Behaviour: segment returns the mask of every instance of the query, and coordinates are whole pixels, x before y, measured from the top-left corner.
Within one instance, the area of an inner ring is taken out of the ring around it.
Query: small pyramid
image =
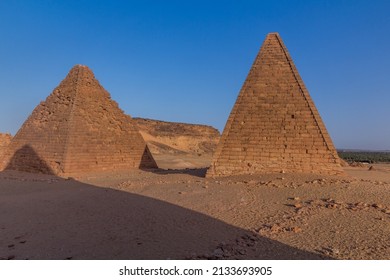
[[[25,122],[12,140],[0,164],[3,169],[7,169],[38,173],[43,173],[64,176],[93,172],[124,170],[139,168],[156,168],[157,166],[146,144],[130,116],[126,115],[111,98],[109,94],[98,82],[89,68],[80,64],[71,69],[67,76],[45,101],[40,103]]]
[[[6,150],[10,142],[11,142],[12,136],[9,134],[0,133],[0,160],[3,154]]]
[[[343,172],[340,165],[340,160],[330,137],[312,100],[279,34],[275,33],[269,33],[266,38],[254,62],[232,110],[213,158],[212,164],[207,173],[207,177],[214,177],[228,175],[284,172],[301,173],[339,174]]]

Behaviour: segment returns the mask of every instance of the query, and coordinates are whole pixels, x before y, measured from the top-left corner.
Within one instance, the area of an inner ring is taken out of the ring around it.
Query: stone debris
[[[269,224],[265,224],[261,227],[256,230],[259,234],[264,235],[271,234],[271,235],[275,234],[292,232],[293,233],[298,233],[302,232],[302,228],[298,226],[291,226],[287,225],[287,222],[283,222],[281,223]]]
[[[333,256],[338,255],[340,254],[340,250],[336,248],[330,247],[323,247],[321,251],[320,249],[319,252],[323,253],[324,255]]]
[[[213,253],[213,257],[218,258],[222,258],[224,255],[224,250],[223,252],[222,248],[219,248],[215,249]]]
[[[296,203],[293,205],[295,208],[299,208],[298,209],[303,207],[304,206],[300,203]]]
[[[302,229],[300,227],[296,226],[295,226],[291,228],[291,231],[295,233],[303,232],[302,231]]]
[[[223,242],[217,245],[211,254],[207,254],[191,256],[190,259],[207,259],[211,260],[234,259],[240,259],[244,258],[248,254],[248,250],[253,249],[256,244],[260,241],[260,237],[257,233],[253,232],[254,233],[248,233],[238,237],[234,241],[227,243]]]
[[[304,204],[298,203],[300,205],[290,205],[295,208],[299,208],[322,209],[340,209],[338,210],[344,209],[352,211],[366,211],[370,209],[378,210],[386,213],[386,209],[389,208],[379,203],[371,203],[373,204],[362,202],[346,203],[341,201],[337,201],[331,198],[326,198],[319,200],[308,200],[303,203]],[[300,210],[302,209],[297,209]]]
[[[261,226],[253,230],[261,235],[268,236],[272,236],[276,234],[286,234],[293,233],[295,234],[304,232],[304,227],[308,225],[308,219],[320,211],[327,210],[338,211],[346,210],[354,212],[359,211],[377,210],[386,214],[390,214],[390,207],[377,203],[353,202],[355,203],[338,201],[332,198],[325,198],[321,199],[307,200],[297,197],[291,197],[287,200],[298,201],[293,204],[285,204],[292,210],[267,217],[263,222]]]
[[[373,207],[377,209],[384,209],[384,206],[381,204],[374,203],[373,205],[372,203],[372,207]]]

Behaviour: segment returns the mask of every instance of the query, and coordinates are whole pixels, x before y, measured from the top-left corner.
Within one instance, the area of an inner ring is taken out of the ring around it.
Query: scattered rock
[[[238,249],[237,252],[241,255],[246,255],[246,251],[243,249]]]
[[[293,206],[296,208],[301,208],[304,206],[300,203],[295,203]]]
[[[329,255],[330,254],[339,254],[340,250],[339,252],[339,249],[331,247],[323,247],[324,252]]]
[[[383,209],[384,208],[383,205],[375,203],[371,205],[373,206],[372,207],[376,208],[377,209]]]
[[[213,256],[218,258],[222,258],[224,254],[224,251],[220,248],[218,248],[214,250],[213,255]]]
[[[279,225],[275,224],[273,225],[272,225],[270,229],[272,231],[270,232],[276,233],[281,231],[282,229]]]
[[[294,226],[289,230],[295,233],[303,232],[302,231],[302,229],[301,228],[297,226]]]
[[[324,206],[329,209],[333,209],[337,208],[337,204],[331,203],[329,203]]]

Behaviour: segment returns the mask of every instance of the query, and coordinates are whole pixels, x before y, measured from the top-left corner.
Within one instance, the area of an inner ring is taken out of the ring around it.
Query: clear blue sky
[[[144,117],[172,121],[209,124],[222,131],[234,102],[257,53],[267,33],[279,31],[318,109],[337,148],[390,149],[390,1],[210,1],[40,1],[0,0],[0,131],[15,133],[37,104],[45,99],[66,75],[74,64],[83,64],[89,66],[99,81],[110,93],[124,111],[134,117]]]

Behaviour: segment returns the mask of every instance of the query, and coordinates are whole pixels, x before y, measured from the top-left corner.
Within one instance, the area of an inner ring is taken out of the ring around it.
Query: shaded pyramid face
[[[79,174],[83,173],[132,169],[139,168],[157,168],[156,164],[138,130],[133,124],[131,117],[124,114],[115,101],[111,100],[109,93],[100,85],[89,68],[85,66],[78,65],[71,69],[67,76],[45,101],[37,106],[12,140],[2,161],[2,168],[6,169],[62,175]]]
[[[239,174],[286,172],[333,174],[342,173],[339,157],[318,112],[301,79],[295,66],[280,37],[277,33],[269,33],[266,38],[241,90],[227,122],[219,144],[213,157],[212,164],[206,175],[210,177]]]

